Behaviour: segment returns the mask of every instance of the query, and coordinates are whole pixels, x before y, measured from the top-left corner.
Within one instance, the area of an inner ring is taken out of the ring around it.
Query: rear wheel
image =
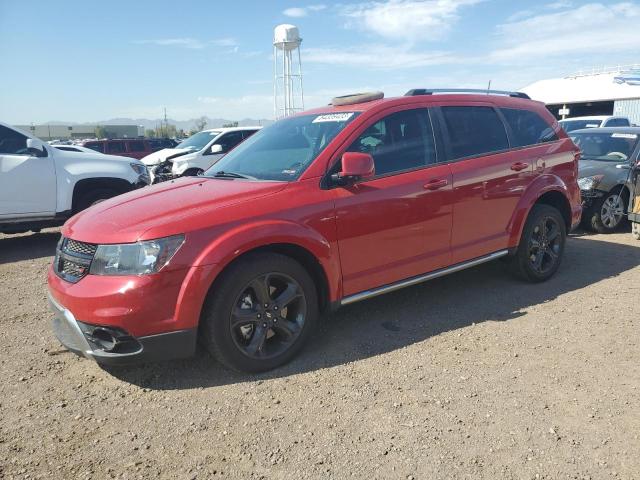
[[[518,248],[511,260],[511,268],[520,278],[533,282],[541,282],[553,277],[560,265],[566,240],[566,226],[563,217],[557,209],[548,205],[534,205],[525,224]]]
[[[221,363],[235,370],[255,373],[270,370],[287,362],[299,352],[317,322],[318,312],[318,303],[315,285],[306,270],[295,260],[279,254],[263,253],[250,255],[240,260],[223,273],[211,292],[204,309],[202,331],[207,350]]]
[[[596,200],[593,205],[586,213],[587,214],[586,221],[587,227],[599,233],[607,234],[615,232],[626,218],[625,212],[628,201],[628,196],[625,189],[623,192],[617,189],[608,193],[601,198]]]

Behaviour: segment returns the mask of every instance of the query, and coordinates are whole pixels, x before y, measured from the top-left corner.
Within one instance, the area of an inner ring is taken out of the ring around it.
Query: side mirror
[[[224,153],[224,149],[222,145],[218,144],[215,144],[211,146],[210,151],[211,154],[217,154]]]
[[[332,180],[338,185],[342,186],[354,183],[359,180],[373,177],[375,174],[375,167],[373,158],[370,154],[355,152],[345,152],[341,159],[342,170],[332,176]]]
[[[32,138],[27,138],[26,145],[27,149],[30,153],[36,157],[47,157],[48,155],[46,148],[41,140]]]

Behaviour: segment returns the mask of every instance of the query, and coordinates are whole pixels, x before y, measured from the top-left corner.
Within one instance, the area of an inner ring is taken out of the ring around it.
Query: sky
[[[0,120],[15,124],[43,123],[49,121],[90,122],[120,117],[158,119],[166,106],[168,116],[179,121],[205,116],[235,120],[273,118],[273,28],[280,23],[292,23],[300,28],[306,108],[327,104],[333,96],[369,90],[383,90],[387,96],[400,95],[412,88],[465,87],[486,88],[490,80],[495,89],[519,89],[537,80],[564,76],[584,69],[640,62],[640,1],[506,0],[391,0],[343,2],[235,0],[231,2],[196,0],[179,2],[115,0],[92,2],[76,0],[0,0]]]

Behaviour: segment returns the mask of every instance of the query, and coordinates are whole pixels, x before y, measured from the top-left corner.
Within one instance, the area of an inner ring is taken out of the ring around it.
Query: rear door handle
[[[444,187],[448,185],[448,180],[444,179],[433,179],[424,185],[424,188],[428,190],[437,190]]]
[[[528,163],[521,162],[517,162],[513,164],[512,164],[510,168],[514,171],[521,171],[526,169],[530,166],[529,165]]]

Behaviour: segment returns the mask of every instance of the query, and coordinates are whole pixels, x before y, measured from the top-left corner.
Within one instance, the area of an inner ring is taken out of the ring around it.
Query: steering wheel
[[[627,160],[628,158],[628,156],[621,152],[611,152],[606,155],[608,156],[613,156],[618,157],[623,160]]]

